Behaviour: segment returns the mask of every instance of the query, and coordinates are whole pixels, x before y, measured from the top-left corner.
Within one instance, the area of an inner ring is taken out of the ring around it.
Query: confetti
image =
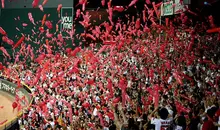
[[[44,14],[43,18],[35,22],[31,13],[28,13],[29,20],[35,26],[30,29],[31,33],[24,35],[23,33],[21,39],[18,34],[15,38],[19,39],[16,44],[10,39],[15,37],[8,36],[1,26],[0,31],[2,37],[3,45],[7,44],[11,45],[14,50],[11,56],[4,47],[0,48],[4,56],[3,61],[0,65],[1,73],[14,78],[18,82],[23,81],[33,87],[34,93],[30,95],[38,98],[41,94],[40,100],[31,105],[27,111],[35,116],[36,112],[41,113],[40,116],[45,117],[40,126],[42,130],[53,116],[59,118],[58,124],[69,126],[63,121],[68,120],[71,122],[78,121],[80,116],[84,116],[85,122],[91,126],[97,126],[92,117],[97,117],[98,123],[105,127],[108,118],[112,119],[117,118],[112,110],[122,103],[122,106],[132,110],[136,109],[140,115],[149,111],[148,107],[154,106],[156,108],[163,104],[162,99],[166,94],[171,98],[176,98],[181,97],[184,101],[193,103],[197,100],[191,92],[182,95],[182,91],[189,91],[197,89],[199,82],[204,82],[216,90],[219,81],[216,77],[216,73],[219,68],[217,58],[214,54],[218,47],[215,41],[219,38],[219,29],[214,23],[214,16],[210,16],[207,23],[196,23],[196,26],[187,23],[193,22],[189,16],[195,12],[182,13],[173,19],[166,18],[159,25],[160,7],[163,2],[152,2],[148,0],[143,1],[145,5],[143,10],[140,10],[136,16],[125,15],[125,20],[120,18],[114,19],[115,13],[126,11],[130,7],[135,8],[139,1],[133,0],[127,7],[113,5],[112,1],[101,0],[101,6],[107,6],[108,16],[100,15],[99,12],[102,8],[95,9],[94,12],[86,11],[87,0],[79,0],[78,5],[83,6],[76,10],[74,25],[71,30],[59,30],[59,24],[63,21],[59,20],[56,24],[56,28],[53,29],[53,21],[48,20],[49,14]],[[187,113],[191,111],[188,106],[178,100],[171,101],[166,100],[168,104],[173,104],[177,109],[178,115],[182,112]],[[13,18],[23,26],[15,28],[21,32],[26,31],[30,25],[29,21],[24,23],[22,18],[17,17]],[[17,98],[16,99],[18,111],[23,109],[22,100],[25,104],[29,104],[25,97]],[[44,0],[42,5],[33,1],[33,7],[39,7],[42,12],[44,7],[48,0]],[[98,13],[97,18],[105,22],[98,24],[99,20],[92,20],[93,12]],[[84,28],[84,32],[79,33],[77,29],[78,21]],[[63,4],[58,4],[57,11],[60,15]],[[214,94],[208,91],[203,87],[205,94]],[[63,31],[67,34],[69,38],[64,38]],[[18,87],[22,87],[21,83],[16,83]],[[6,62],[14,59],[14,63]],[[174,93],[174,97],[170,97],[170,93]],[[113,108],[107,105],[113,103]],[[103,19],[108,17],[107,22]],[[29,61],[31,65],[25,64]],[[173,8],[177,5],[173,3]],[[202,31],[207,33],[200,34]],[[92,115],[91,119],[88,115]]]
[[[11,58],[11,57],[8,53],[6,49],[4,47],[0,47],[0,49],[3,53],[3,54],[9,58],[10,60]]]
[[[77,9],[76,14],[76,18],[79,18],[81,13],[81,10],[79,9]]]
[[[1,0],[1,4],[3,9],[5,8],[5,0]]]
[[[52,29],[53,27],[52,23],[51,22],[47,20],[45,23],[45,25],[46,25],[48,29]]]
[[[114,6],[113,10],[115,11],[122,12],[125,10],[123,6]]]
[[[146,0],[144,1],[148,4],[151,4],[151,1],[150,0]]]
[[[0,28],[0,34],[5,35],[7,34],[3,28],[1,26]]]
[[[20,47],[20,45],[25,39],[25,37],[23,35],[18,41],[15,45],[14,43],[13,49],[17,48],[19,45]]]
[[[40,5],[38,6],[41,11],[44,12],[44,9],[42,5]]]
[[[215,33],[220,32],[220,28],[214,28],[213,29],[209,29],[208,28],[207,33]]]
[[[33,9],[34,8],[38,7],[40,0],[33,0],[32,5]]]
[[[32,13],[28,13],[28,17],[32,24],[35,25],[34,18],[33,19]]]
[[[44,0],[42,4],[43,7],[48,1],[49,0]]]
[[[47,16],[45,13],[44,15],[41,22],[41,26],[44,26]]]
[[[57,11],[59,14],[62,7],[62,4],[59,4],[57,8]]]
[[[101,3],[104,8],[105,5],[105,0],[101,0]]]
[[[13,41],[6,36],[3,36],[2,39],[2,41],[8,43],[9,45],[13,45],[15,43]]]
[[[127,6],[130,7],[134,5],[139,1],[137,0],[132,0],[130,4]]]

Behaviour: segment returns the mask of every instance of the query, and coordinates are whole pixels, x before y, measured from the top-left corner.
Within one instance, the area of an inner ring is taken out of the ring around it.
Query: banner
[[[63,38],[70,38],[70,36],[68,32],[70,32],[72,30],[73,26],[73,17],[74,11],[73,7],[62,7],[61,10],[61,20],[60,29],[62,33]]]
[[[22,88],[16,89],[17,87],[17,85],[4,79],[0,78],[0,91],[3,91],[8,93],[13,96],[18,95],[20,99],[21,98],[25,96],[29,103],[31,103],[32,98],[31,98],[30,94],[24,87],[27,87],[23,85],[23,86]]]
[[[164,16],[173,15],[174,11],[173,6],[173,1],[168,1],[170,2],[163,3],[161,6],[161,16]]]
[[[184,5],[183,1],[182,3],[181,0],[175,0],[174,14],[178,14],[183,12],[187,10],[185,9],[188,8],[188,5]]]

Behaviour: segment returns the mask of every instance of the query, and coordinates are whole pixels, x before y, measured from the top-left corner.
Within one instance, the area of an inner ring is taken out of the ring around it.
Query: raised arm
[[[159,107],[155,108],[153,112],[148,116],[148,119],[151,120],[154,114],[157,112],[158,108]]]
[[[127,122],[127,118],[126,118],[121,104],[121,102],[118,106],[119,111],[123,118],[124,123]]]
[[[118,116],[113,105],[111,103],[110,106],[114,114],[114,122],[118,130],[119,129],[120,130],[122,125],[120,121],[119,120]]]

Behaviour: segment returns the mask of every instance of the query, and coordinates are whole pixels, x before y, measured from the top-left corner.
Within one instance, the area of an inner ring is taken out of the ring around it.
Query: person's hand
[[[160,106],[155,107],[154,111],[155,110],[156,112],[159,108],[159,107]]]
[[[113,105],[111,101],[109,104],[109,105],[111,109],[111,110],[115,110]]]
[[[144,129],[147,129],[147,124],[149,123],[145,123],[143,126]]]
[[[119,111],[122,111],[123,107],[122,109],[122,104],[120,103],[119,102],[118,107]]]
[[[214,125],[219,127],[219,124],[215,122],[213,122]]]

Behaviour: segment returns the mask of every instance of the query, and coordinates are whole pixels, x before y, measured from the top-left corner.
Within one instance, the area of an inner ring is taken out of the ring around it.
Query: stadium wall
[[[3,91],[13,96],[17,95],[16,94],[16,92],[20,99],[21,98],[23,97],[24,95],[30,104],[32,99],[30,95],[31,91],[26,85],[23,85],[23,87],[16,89],[17,87],[17,85],[2,78],[0,78],[0,91]]]
[[[17,94],[21,100],[24,95],[27,100],[29,104],[26,107],[26,108],[30,106],[31,104],[33,99],[30,94],[31,94],[31,91],[29,87],[22,82],[22,86],[21,88],[17,88],[17,85],[14,83],[8,80],[12,80],[14,79],[9,79],[3,76],[0,76],[0,91],[6,92],[6,93],[10,94],[10,95],[15,97]],[[18,116],[13,118],[14,119],[9,120],[6,122],[0,125],[0,129],[7,130],[12,130],[12,129],[14,130],[19,128],[18,119],[22,114],[22,112],[19,112]],[[22,101],[22,104],[25,104],[25,101]]]

